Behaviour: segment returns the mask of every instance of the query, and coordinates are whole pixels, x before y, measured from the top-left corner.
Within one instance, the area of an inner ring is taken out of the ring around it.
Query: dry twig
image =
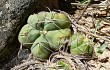
[[[82,17],[86,9],[87,9],[91,2],[91,0],[88,0],[88,2],[86,6],[79,17],[78,20]]]
[[[77,24],[77,20],[73,20],[71,19],[72,24],[76,26],[78,28],[80,28],[78,30],[88,34],[93,36],[104,40],[108,42],[110,42],[110,40],[102,36],[96,35],[98,34],[94,34],[92,33],[87,31],[86,27],[84,27],[80,25]]]
[[[107,4],[99,5],[101,4],[93,4],[89,6],[94,7],[96,7],[105,6],[106,8]],[[83,4],[77,3],[71,3],[71,6],[72,4],[74,8],[74,5],[79,6],[87,6],[87,4]],[[107,5],[110,6],[110,4]]]
[[[23,63],[17,66],[16,66],[10,70],[18,70],[26,66],[26,67],[33,64],[39,64],[41,62],[35,61],[27,61]]]

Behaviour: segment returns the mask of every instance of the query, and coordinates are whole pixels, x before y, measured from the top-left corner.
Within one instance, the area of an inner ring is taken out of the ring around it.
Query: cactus
[[[92,54],[93,48],[89,41],[89,39],[85,37],[81,34],[77,33],[78,34],[73,34],[71,38],[70,39],[70,43],[69,41],[70,47],[70,53],[76,55],[88,55]]]
[[[28,44],[26,43],[33,43],[40,35],[40,34],[39,30],[36,30],[36,29],[32,27],[27,24],[23,26],[18,36],[18,39],[20,43],[24,46],[29,47],[32,45]]]
[[[28,18],[27,23],[31,26],[35,28],[36,28],[36,25],[39,21],[37,15],[38,14],[32,14],[34,15],[30,15]]]
[[[50,45],[52,49],[53,50],[54,50],[58,49],[61,44],[66,40],[64,39],[68,39],[71,33],[71,30],[69,29],[59,29],[61,30],[48,31],[48,33],[46,35],[47,40],[50,42],[51,42]]]
[[[44,30],[49,31],[56,30],[60,29],[59,25],[58,25],[54,22],[47,22],[49,23],[45,23]]]
[[[58,68],[60,70],[60,69],[65,70],[70,70],[71,65],[70,67],[69,63],[65,62],[67,61],[62,60],[58,60],[57,63],[59,65]]]
[[[32,46],[31,50],[32,54],[36,57],[38,57],[44,60],[45,59],[47,59],[51,53],[52,49],[53,50],[59,49],[57,48],[61,45],[60,44],[59,40],[61,39],[61,42],[64,42],[64,39],[69,37],[71,33],[71,30],[69,29],[65,29],[63,30],[59,30],[49,31],[46,33],[43,31],[41,31],[41,36],[35,40],[35,41]]]
[[[46,17],[46,14],[47,16],[48,12],[43,11],[45,12],[39,12],[37,16],[39,21],[37,25],[36,26],[37,29],[42,30],[44,29],[44,25]]]
[[[78,34],[73,34],[71,37],[70,23],[71,23],[68,17],[63,13],[58,13],[53,11],[51,12],[40,12],[37,14],[30,15],[27,21],[28,24],[24,25],[21,30],[19,34],[18,39],[21,44],[23,44],[23,46],[30,47],[31,45],[31,51],[34,57],[38,57],[42,59],[43,60],[48,59],[51,53],[59,48],[59,46],[63,44],[67,38],[67,40],[69,40],[70,53],[74,55],[88,55],[92,54],[93,48],[90,43],[88,38],[87,38],[81,34],[77,33]],[[28,43],[33,43],[30,45],[26,43]]]
[[[54,16],[57,12],[52,11],[47,13],[46,14],[45,20],[48,21],[52,20],[54,17]]]
[[[69,28],[70,26],[70,21],[66,15],[62,13],[58,13],[53,11],[51,12],[41,12],[37,14],[30,15],[27,22],[29,25],[39,30],[45,30],[49,31],[52,30],[56,30],[60,29]]]
[[[42,21],[46,21],[44,20],[45,16],[44,18],[45,15],[43,11],[42,13],[30,15],[27,21],[28,24],[34,28],[38,29],[39,30],[43,30],[44,24]],[[42,15],[41,16],[41,14],[42,14]]]
[[[45,30],[50,31],[51,30],[55,30],[69,28],[70,26],[70,20],[69,19],[65,14],[61,13],[51,12],[52,13],[48,13],[46,17],[47,18],[45,22],[44,29]]]
[[[38,57],[42,59],[43,60],[47,59],[50,55],[51,53],[50,45],[49,44],[45,37],[46,36],[42,34],[39,38],[37,38],[35,42],[33,44],[31,48],[31,51],[34,57]]]
[[[43,22],[41,21],[45,21],[46,16],[48,12],[42,11],[44,12],[39,12],[37,16],[38,16],[39,20],[39,21]]]
[[[56,13],[53,19],[56,21],[54,22],[58,24],[60,28],[64,29],[65,28],[69,28],[70,26],[70,20],[69,19],[65,14],[61,13],[57,13],[57,15]]]
[[[44,30],[50,31],[51,30],[55,30],[59,29],[57,24],[55,23],[53,19],[55,14],[56,14],[56,12],[52,12],[54,11],[47,13],[44,26]]]

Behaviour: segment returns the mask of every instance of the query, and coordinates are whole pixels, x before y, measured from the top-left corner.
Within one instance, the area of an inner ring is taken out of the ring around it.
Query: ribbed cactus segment
[[[89,39],[82,35],[83,34],[76,33],[78,34],[73,34],[71,38],[70,39],[70,43],[69,41],[70,45],[70,53],[76,55],[88,55],[92,54],[93,49],[92,45],[89,40]]]
[[[23,46],[30,47],[35,40],[40,36],[40,34],[39,30],[36,29],[32,27],[28,24],[27,24],[23,26],[19,34],[18,39],[19,41]]]

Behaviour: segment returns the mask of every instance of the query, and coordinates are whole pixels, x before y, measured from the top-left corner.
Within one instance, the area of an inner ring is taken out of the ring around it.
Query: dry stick
[[[74,55],[64,52],[61,51],[60,54],[71,58],[72,59],[77,58],[81,60],[82,59],[86,60],[87,59],[92,59],[90,57],[82,56]]]
[[[32,57],[32,53],[30,53],[28,59],[25,61],[29,61]]]
[[[63,52],[61,52],[62,55],[70,58],[71,59],[72,59],[77,63],[81,70],[86,70],[86,67],[85,66],[80,60],[81,57],[80,56],[78,57],[79,56],[74,56],[70,54]],[[73,56],[72,58],[70,57]],[[83,58],[84,58],[84,57],[83,56]]]
[[[110,42],[110,40],[105,38],[106,37],[100,36],[99,36],[95,34],[88,32],[86,32],[82,30],[82,31],[91,35],[95,37],[97,37],[104,40],[108,42]]]
[[[22,51],[22,45],[21,43],[20,48],[18,52],[17,56],[19,59],[20,54]]]
[[[73,68],[74,69],[76,70],[74,62],[72,61],[70,57],[66,56],[58,55],[54,56],[57,58],[61,58],[66,59],[69,63],[69,65],[70,63]],[[81,70],[86,70],[86,69],[83,63],[77,58],[73,58],[75,61],[79,66]]]
[[[83,33],[86,33],[93,36],[104,40],[108,42],[110,42],[110,40],[105,38],[106,37],[96,35],[96,34],[91,33],[86,31],[86,30],[83,26],[76,24],[72,23],[77,27],[81,29],[78,30],[85,32]]]
[[[91,2],[91,0],[88,0],[88,2],[86,6],[79,17],[78,20],[82,17],[86,9],[87,9]]]
[[[101,33],[105,34],[106,36],[110,36],[110,34],[109,33],[98,31],[100,32],[96,32],[100,34]]]
[[[74,58],[75,62],[79,65],[80,69],[81,70],[87,70],[87,69],[83,63],[77,58]]]
[[[86,68],[84,64],[79,60],[82,58],[86,59],[85,58],[84,56],[74,56],[72,55],[65,52],[62,52],[61,50],[61,55],[66,56],[64,57],[69,57],[69,58],[74,60],[79,66],[81,69],[82,70],[86,70]],[[72,56],[72,58],[70,57]]]
[[[108,5],[106,4],[101,4],[103,5],[97,4],[93,4],[89,6],[94,7],[98,7],[102,6],[106,6]],[[72,4],[74,8],[74,5],[81,6],[87,6],[87,4],[83,4],[77,3],[71,3],[71,6]],[[108,4],[109,7],[110,5],[110,4]]]
[[[109,8],[109,1],[107,1],[107,5],[106,9],[107,7],[106,12],[106,16],[108,16]]]
[[[106,41],[105,41],[110,42],[110,40],[102,36],[98,36],[98,35],[89,32],[87,32],[87,30],[85,29],[86,28],[80,25],[77,24],[78,20],[72,19],[70,16],[67,15],[70,20],[73,26],[76,26],[77,27],[80,28],[80,31],[83,31],[84,33],[86,33],[95,37],[97,37]],[[83,29],[81,30],[81,29]]]
[[[40,62],[33,61],[30,61],[26,62],[20,65],[16,66],[10,70],[18,70],[23,67],[26,66],[34,64],[39,64]]]

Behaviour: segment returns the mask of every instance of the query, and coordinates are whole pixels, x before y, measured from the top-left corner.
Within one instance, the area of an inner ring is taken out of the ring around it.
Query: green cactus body
[[[48,20],[49,21],[53,19],[55,14],[58,12],[50,11],[52,12],[47,12],[46,15],[45,20]]]
[[[70,26],[70,21],[68,17],[62,13],[61,13],[51,12],[53,13],[48,13],[47,16],[46,22],[45,23],[44,30],[50,31],[51,30],[56,30],[60,29],[69,28]],[[48,19],[48,20],[47,21],[47,19]]]
[[[58,66],[59,64],[58,69],[66,70],[70,70],[69,67],[70,69],[70,65],[66,62],[67,63],[63,62],[65,61],[59,60],[57,62]]]
[[[37,16],[38,16],[39,20],[39,21],[43,22],[41,21],[45,21],[46,16],[48,12],[44,12],[46,11],[42,12],[39,12]]]
[[[42,34],[39,38],[36,39],[31,48],[31,51],[34,57],[38,57],[42,59],[43,60],[47,59],[50,55],[51,54],[51,50],[48,42],[45,37],[46,36]]]
[[[28,24],[34,28],[38,29],[39,30],[43,30],[44,25],[45,24],[41,22],[44,21],[44,16],[43,15],[45,14],[40,15],[41,13],[38,14],[36,14],[30,15],[27,21]]]
[[[19,34],[18,39],[20,43],[24,46],[29,47],[32,45],[28,44],[26,43],[33,43],[36,39],[37,38],[41,35],[40,34],[39,30],[36,30],[36,29],[32,27],[27,24],[23,26]]]
[[[53,19],[54,19],[56,24],[58,24],[60,28],[64,29],[65,28],[69,28],[70,26],[70,20],[69,19],[65,14],[61,13],[59,13],[55,14],[55,15]]]
[[[34,15],[30,15],[28,18],[27,23],[31,26],[35,28],[36,28],[37,23],[39,22],[37,15],[38,14],[32,14]]]
[[[45,24],[44,29],[44,30],[49,31],[56,30],[60,29],[59,25],[54,22],[49,22]]]
[[[83,43],[84,39],[84,36],[78,33],[73,35],[72,36],[70,39],[71,45],[78,46],[79,46]],[[75,48],[74,46],[73,48]]]
[[[66,38],[70,38],[69,37],[71,33],[71,30],[69,29],[59,29],[61,30],[48,31],[48,33],[46,35],[47,40],[50,42],[51,42],[50,45],[52,49],[53,50],[59,49],[57,48],[59,47],[61,43],[63,43]]]
[[[69,41],[70,47],[70,53],[76,55],[90,55],[92,53],[93,49],[90,43],[87,38],[86,39],[83,35],[79,34],[75,34],[71,36],[73,37],[70,38],[70,43]]]
[[[44,29],[44,25],[46,17],[46,15],[49,13],[47,12],[39,12],[37,16],[39,20],[39,22],[36,26],[36,28],[40,29],[38,30],[43,30]]]
[[[44,30],[51,31],[51,30],[55,30],[59,29],[59,25],[55,23],[53,19],[56,13],[57,12],[50,12],[48,13],[47,13],[45,21]]]

